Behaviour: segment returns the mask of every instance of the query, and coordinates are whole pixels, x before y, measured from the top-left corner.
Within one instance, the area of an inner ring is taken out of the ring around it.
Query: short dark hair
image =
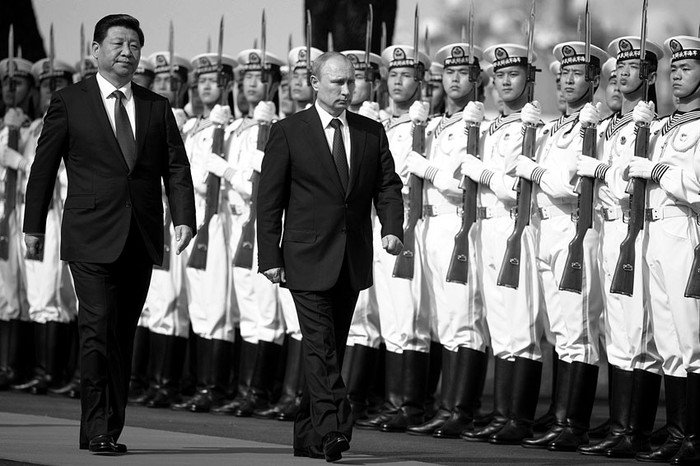
[[[108,31],[111,27],[118,27],[120,26],[135,31],[137,34],[142,48],[144,45],[144,35],[139,22],[137,19],[127,14],[112,14],[104,17],[97,22],[94,30],[93,41],[101,44],[107,35]]]
[[[333,58],[338,57],[342,58],[352,65],[352,62],[344,55],[338,52],[334,51],[329,51],[324,53],[319,56],[313,61],[312,66],[311,74],[319,78],[322,70],[324,66],[327,61]]]

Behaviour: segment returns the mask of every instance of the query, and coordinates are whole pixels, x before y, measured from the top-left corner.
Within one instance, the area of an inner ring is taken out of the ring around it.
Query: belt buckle
[[[550,218],[549,211],[550,210],[546,207],[539,207],[538,210],[538,214],[540,217],[540,219],[545,220]]]
[[[492,209],[489,207],[479,207],[478,210],[478,217],[482,219],[488,219],[493,217]]]
[[[433,205],[425,205],[423,209],[424,211],[424,215],[431,217],[437,216],[437,206]]]
[[[647,208],[645,211],[645,219],[648,221],[655,221],[663,218],[663,214],[661,209],[657,208]]]
[[[604,220],[608,221],[612,221],[616,220],[621,217],[620,216],[618,209],[605,207],[603,209],[603,214]]]

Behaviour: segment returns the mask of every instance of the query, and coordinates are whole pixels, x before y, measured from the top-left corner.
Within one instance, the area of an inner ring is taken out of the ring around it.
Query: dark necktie
[[[128,115],[122,100],[126,97],[121,91],[116,90],[109,96],[115,98],[114,114],[115,120],[116,136],[123,155],[130,171],[133,169],[136,159],[136,145]]]
[[[335,130],[334,138],[333,139],[332,154],[341,182],[343,189],[347,190],[349,178],[349,171],[343,139],[342,132],[342,123],[339,119],[335,118],[331,120],[330,124]]]

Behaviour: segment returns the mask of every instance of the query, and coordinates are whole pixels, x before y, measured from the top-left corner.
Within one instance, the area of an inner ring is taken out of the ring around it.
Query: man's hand
[[[633,120],[637,125],[650,125],[655,117],[655,105],[653,101],[648,102],[640,101],[635,107],[632,114]]]
[[[175,228],[175,236],[177,243],[177,247],[176,254],[180,254],[188,245],[193,237],[193,231],[189,226],[185,225],[176,225]]]
[[[18,107],[8,108],[5,114],[3,120],[5,126],[18,128],[22,126],[26,120],[28,122],[28,116],[26,116],[21,108]]]
[[[518,177],[525,178],[529,180],[533,180],[533,172],[540,166],[531,159],[523,155],[519,155],[516,162],[515,171],[515,175]]]
[[[382,246],[389,254],[394,255],[398,255],[403,249],[403,245],[400,239],[393,235],[390,234],[383,237],[381,241],[382,241]]]
[[[482,122],[484,118],[484,103],[478,102],[470,101],[467,105],[463,111],[462,116],[462,120],[468,124],[477,124]]]
[[[539,123],[541,119],[541,115],[542,111],[539,102],[535,100],[535,101],[525,104],[521,111],[521,119],[522,123],[528,125],[535,126]]]
[[[583,127],[592,127],[597,126],[601,119],[601,115],[602,103],[598,102],[595,106],[591,103],[586,103],[580,112],[579,116],[579,120]]]
[[[27,250],[27,258],[39,257],[41,252],[44,247],[44,235],[37,235],[25,234],[25,243]]]
[[[577,175],[583,177],[596,177],[596,171],[601,164],[602,166],[602,162],[592,157],[587,156],[580,154],[577,161]]]
[[[230,120],[232,119],[232,115],[230,107],[226,105],[222,106],[223,105],[216,104],[209,114],[209,120],[213,123],[219,125],[225,126],[229,124]]]
[[[263,272],[264,276],[273,283],[286,283],[286,275],[284,267],[279,267],[275,268],[269,269]]]
[[[273,102],[269,101],[260,101],[256,106],[253,112],[253,119],[259,122],[264,122],[268,123],[272,121],[275,117],[275,106]]]
[[[429,116],[429,103],[420,101],[414,101],[409,110],[409,117],[413,123],[418,125],[423,124],[428,120]]]
[[[430,166],[427,160],[417,152],[411,150],[411,152],[406,159],[406,166],[409,173],[413,174],[421,178],[425,178],[426,172]]]
[[[634,178],[638,178],[651,179],[651,175],[656,163],[642,157],[633,157],[630,161],[628,169],[628,177]]]
[[[485,168],[484,163],[479,159],[473,155],[467,153],[465,158],[464,156],[460,169],[462,175],[468,177],[472,180],[478,183],[483,172]]]
[[[0,165],[9,168],[26,172],[30,164],[20,153],[13,149],[9,147],[5,146],[6,147],[0,147]]]
[[[358,114],[376,121],[380,121],[380,108],[378,103],[366,101],[362,103],[362,104],[358,112]]]

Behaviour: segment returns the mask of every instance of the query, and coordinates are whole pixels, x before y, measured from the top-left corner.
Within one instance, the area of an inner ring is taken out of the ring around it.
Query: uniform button
[[[128,200],[125,205],[126,208],[131,208],[131,204]]]

